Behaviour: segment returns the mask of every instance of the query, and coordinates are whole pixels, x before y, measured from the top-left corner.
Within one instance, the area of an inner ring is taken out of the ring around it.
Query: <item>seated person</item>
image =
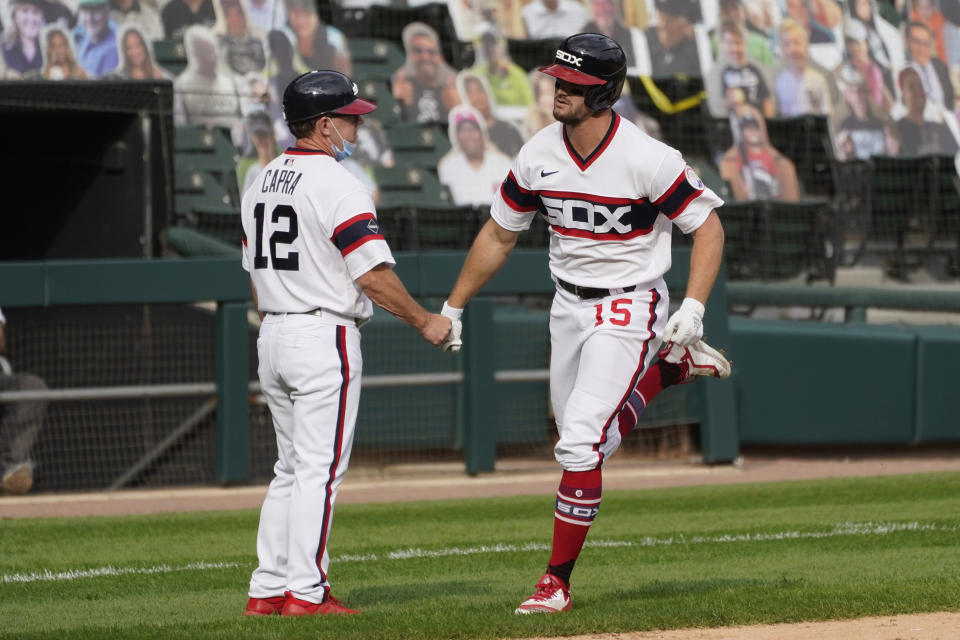
[[[409,122],[446,122],[450,109],[461,102],[455,80],[456,72],[443,58],[438,35],[433,28],[423,22],[412,22],[403,29],[402,36],[406,57],[404,65],[394,73],[392,80],[392,94],[404,107],[405,120]]]
[[[940,122],[935,122],[925,119],[924,114],[927,104],[927,97],[918,71],[911,66],[901,70],[898,79],[907,114],[896,122],[900,140],[900,152],[901,156],[940,155],[955,155],[958,150],[957,141],[948,127]]]
[[[633,44],[633,34],[630,28],[624,23],[621,11],[616,0],[590,0],[590,7],[594,18],[581,29],[585,32],[599,33],[607,36],[617,42],[623,50],[627,60],[627,67],[632,68],[637,67],[637,60]]]
[[[266,61],[262,38],[251,33],[248,27],[248,22],[240,0],[220,0],[223,22],[223,26],[219,29],[218,41],[225,58],[227,66],[237,74],[242,75],[255,71],[260,71],[264,69]]]
[[[332,69],[348,75],[352,74],[352,64],[345,36],[339,29],[324,23],[320,20],[313,0],[286,0],[286,10],[289,24],[295,36],[295,49],[309,69]]]
[[[524,70],[512,61],[506,51],[506,44],[498,29],[490,23],[481,23],[477,28],[479,45],[476,50],[477,58],[472,71],[485,79],[490,87],[493,98],[497,105],[510,106],[528,106],[533,104],[533,95]]]
[[[589,15],[584,5],[576,0],[531,0],[521,10],[524,24],[529,38],[533,39],[554,38],[564,38],[581,31],[589,19]]]
[[[78,22],[74,35],[78,60],[89,78],[99,78],[115,70],[120,62],[116,39],[116,29],[111,20],[106,0],[78,0]]]
[[[244,121],[244,132],[248,147],[247,151],[237,164],[237,176],[241,197],[253,185],[261,170],[272,160],[277,156],[277,144],[270,115],[265,110],[256,110],[247,115]]]
[[[216,21],[216,15],[213,0],[171,0],[162,8],[161,15],[164,29],[165,39],[169,40],[183,38],[186,29],[193,25],[201,25],[209,28],[213,27]]]
[[[554,91],[555,80],[551,77],[538,71],[535,67],[527,74],[534,96],[535,102],[527,111],[524,117],[523,127],[524,138],[528,139],[542,128],[556,121],[553,115]]]
[[[172,80],[171,75],[157,65],[151,52],[152,48],[142,32],[135,26],[129,25],[121,29],[119,40],[121,57],[121,62],[116,71],[113,75],[122,79],[143,80]]]
[[[151,41],[161,40],[165,37],[159,13],[152,0],[109,0],[110,12],[110,17],[118,29],[128,26],[135,26]]]
[[[895,155],[900,147],[893,123],[887,113],[879,109],[871,100],[868,84],[858,70],[852,66],[844,65],[838,71],[838,80],[848,113],[836,124],[836,144],[838,158],[842,160],[860,159],[865,160],[874,155]]]
[[[708,77],[708,99],[712,116],[727,116],[731,103],[745,102],[757,108],[768,118],[775,115],[774,104],[764,71],[747,58],[745,35],[740,25],[732,21],[726,21],[721,24],[720,34],[722,57],[711,70]]]
[[[779,28],[782,59],[782,67],[774,81],[774,90],[779,114],[783,116],[793,116],[809,114],[820,114],[829,115],[832,111],[832,95],[828,76],[810,61],[807,32],[800,24],[788,18],[782,21]]]
[[[37,0],[11,0],[10,5],[10,22],[3,31],[3,59],[8,70],[20,76],[28,77],[39,73],[43,66],[40,36],[45,24],[41,3]]]
[[[232,128],[239,123],[241,112],[239,95],[231,73],[221,67],[215,39],[210,29],[200,25],[194,25],[187,28],[184,39],[188,62],[187,67],[174,81],[175,94],[182,107],[175,116],[175,125],[200,125]]]
[[[458,105],[452,109],[449,115],[449,131],[452,148],[438,163],[438,179],[449,189],[454,205],[490,205],[511,168],[512,160],[492,147],[488,142],[482,116],[472,108],[464,105]]]
[[[734,141],[733,145],[723,154],[720,164],[720,176],[730,184],[735,200],[764,200],[797,201],[800,197],[799,185],[794,164],[770,144],[766,131],[763,115],[754,107],[745,103],[736,106],[730,115]]]
[[[490,97],[490,90],[482,77],[471,71],[464,70],[458,74],[457,81],[458,90],[461,96],[462,103],[471,105],[483,118],[488,136],[493,145],[500,151],[511,158],[515,156],[522,146],[523,140],[521,133],[515,126],[504,120],[498,118],[494,115]]]
[[[48,80],[79,79],[86,79],[86,73],[80,66],[70,40],[64,29],[57,24],[46,28],[44,35],[44,56],[46,63],[41,74],[43,78]]]
[[[701,76],[700,54],[694,28],[694,24],[701,13],[698,0],[656,0],[657,18],[656,25],[647,28],[644,32],[647,47],[649,54],[650,74],[655,77],[669,76],[681,74],[696,76]]]
[[[741,31],[745,36],[747,57],[764,69],[770,68],[774,64],[775,60],[769,39],[757,31],[749,22],[744,0],[720,0],[719,7],[719,21],[721,25],[726,21],[730,21],[739,26]],[[718,53],[721,35],[718,29],[712,29],[711,34],[711,44],[715,58]]]

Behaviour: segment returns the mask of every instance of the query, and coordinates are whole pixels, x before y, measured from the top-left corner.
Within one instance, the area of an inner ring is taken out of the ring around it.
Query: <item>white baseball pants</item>
[[[330,589],[327,573],[329,562],[328,545],[338,489],[349,465],[360,395],[362,364],[360,332],[355,325],[344,326],[343,320],[306,314],[266,314],[258,337],[259,379],[272,416],[277,437],[278,459],[274,468],[275,474],[261,510],[257,542],[258,567],[252,574],[248,596],[262,598],[279,596],[289,589],[298,599],[321,603]]]
[[[555,448],[555,457],[563,469],[570,471],[585,471],[600,468],[605,460],[618,449],[621,440],[616,416],[639,379],[656,357],[667,320],[669,301],[666,285],[662,279],[629,292],[595,299],[583,300],[558,286],[550,314],[551,351],[550,372],[551,401],[560,438]]]

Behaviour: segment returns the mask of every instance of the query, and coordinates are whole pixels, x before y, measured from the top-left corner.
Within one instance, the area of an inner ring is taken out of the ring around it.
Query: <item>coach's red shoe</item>
[[[319,604],[301,600],[295,597],[288,591],[283,605],[281,615],[286,616],[329,615],[345,615],[360,614],[360,611],[350,609],[344,606],[334,597],[328,593],[326,598],[323,602]]]
[[[278,596],[267,598],[249,598],[243,616],[260,616],[279,615],[285,603],[285,596]]]

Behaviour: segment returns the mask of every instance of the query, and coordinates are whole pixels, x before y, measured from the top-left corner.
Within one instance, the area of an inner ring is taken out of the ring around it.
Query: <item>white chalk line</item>
[[[643,547],[736,543],[765,542],[788,540],[819,539],[848,536],[886,535],[901,532],[957,532],[960,526],[915,522],[843,522],[825,530],[727,534],[708,536],[689,536],[681,534],[667,537],[645,537],[635,540],[588,540],[584,546],[594,548]],[[240,563],[218,563],[198,562],[180,566],[161,565],[143,568],[130,567],[124,568],[109,566],[90,569],[55,572],[49,571],[0,575],[0,584],[60,581],[129,575],[144,575],[237,568]],[[331,558],[331,562],[366,562],[388,560],[405,560],[419,558],[435,558],[494,553],[505,553],[549,550],[551,545],[544,543],[526,543],[522,544],[501,544],[435,549],[409,548],[390,551],[383,554],[345,554]]]
[[[802,539],[814,539],[844,536],[869,535],[884,535],[904,531],[959,531],[960,526],[953,526],[914,522],[902,523],[886,522],[839,523],[829,530],[813,531],[789,531],[766,533],[727,534],[715,536],[686,536],[682,534],[663,538],[644,537],[634,541],[602,540],[587,541],[584,546],[596,548],[625,547],[648,547],[740,542],[759,542]],[[448,556],[549,550],[551,545],[540,543],[527,543],[522,545],[500,544],[460,548],[456,547],[443,549],[429,550],[414,548],[392,551],[385,554],[342,555],[331,559],[335,561],[358,562],[385,560],[402,560],[416,558],[435,558]]]
[[[145,575],[192,571],[203,571],[213,569],[235,568],[240,565],[236,563],[219,563],[198,562],[180,566],[161,565],[150,567],[115,567],[110,565],[103,567],[89,569],[54,572],[46,570],[40,572],[9,574],[0,576],[0,583],[22,583],[66,581],[102,577],[115,577],[127,575]]]

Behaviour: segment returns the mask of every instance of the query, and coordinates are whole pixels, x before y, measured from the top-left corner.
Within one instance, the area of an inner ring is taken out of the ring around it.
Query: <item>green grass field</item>
[[[553,496],[338,506],[331,543],[333,594],[365,614],[346,618],[241,618],[249,575],[254,566],[256,511],[103,518],[8,520],[0,524],[0,638],[123,638],[256,639],[337,638],[505,638],[841,618],[960,609],[960,472],[755,485],[733,485],[607,493],[573,577],[573,612],[558,616],[515,616],[512,609],[529,594],[545,567],[552,528]]]

